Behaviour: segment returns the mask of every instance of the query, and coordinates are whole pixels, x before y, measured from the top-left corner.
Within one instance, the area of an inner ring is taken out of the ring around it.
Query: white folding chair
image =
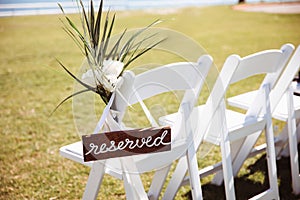
[[[298,118],[298,122],[297,126],[299,126],[300,112],[300,96],[293,95],[294,89],[297,83],[292,83],[293,79],[300,69],[300,45],[299,45],[289,62],[285,69],[282,73],[279,80],[274,88],[270,94],[271,110],[273,118],[282,121],[287,122],[286,126],[280,134],[275,138],[276,144],[276,150],[277,156],[283,155],[290,156],[291,170],[292,183],[293,193],[300,194],[300,185],[299,158],[298,154],[297,145],[299,141],[300,133],[299,134],[300,129],[296,127],[296,121]],[[229,98],[228,99],[228,103],[232,106],[238,107],[244,109],[249,107],[249,103],[253,98],[258,91],[252,91],[247,93],[242,94]],[[265,146],[264,144],[255,149],[263,150]],[[289,150],[286,152],[285,150]]]
[[[269,90],[273,87],[277,80],[274,75],[281,72],[290,55],[287,51],[291,48],[288,44],[280,50],[268,50],[260,52],[241,58],[237,55],[233,55],[227,58],[217,80],[205,105],[200,106],[192,112],[200,113],[204,117],[197,121],[193,121],[197,126],[197,136],[194,142],[199,147],[201,141],[205,140],[216,144],[220,144],[222,155],[222,164],[225,187],[226,198],[231,200],[235,198],[235,194],[232,164],[238,160],[231,159],[236,157],[239,153],[248,155],[248,148],[252,149],[255,142],[250,144],[244,143],[244,141],[256,139],[264,129],[266,133],[267,154],[270,189],[252,198],[278,199],[278,190],[276,168],[276,162],[272,124],[269,99]],[[266,74],[269,78],[264,80],[261,85],[258,94],[245,115],[225,108],[225,95],[227,90],[230,85],[251,76],[257,74]],[[192,176],[186,177],[187,167],[181,158],[166,190],[164,199],[170,199],[174,198],[180,186],[185,183]],[[160,118],[161,124],[171,124],[179,113],[177,113]],[[206,175],[221,168],[218,164],[199,171],[199,177],[203,172]]]
[[[127,199],[148,199],[148,197],[152,199],[158,198],[164,183],[166,176],[160,176],[158,180],[156,173],[155,183],[153,183],[147,195],[145,191],[139,175],[142,173],[153,170],[162,171],[168,171],[173,161],[185,155],[189,158],[185,161],[189,164],[189,172],[196,175],[191,182],[193,190],[193,197],[196,199],[201,198],[201,191],[200,180],[197,174],[198,167],[195,155],[187,145],[193,142],[188,136],[191,131],[191,127],[185,122],[189,121],[189,115],[196,101],[212,63],[211,57],[207,55],[203,55],[199,59],[197,63],[184,62],[170,64],[147,71],[136,76],[130,71],[124,73],[123,79],[123,83],[116,93],[112,108],[117,111],[118,124],[119,128],[128,129],[122,125],[124,115],[128,106],[140,103],[144,111],[152,126],[157,126],[157,124],[143,101],[150,98],[163,93],[175,91],[184,91],[185,93],[177,112],[184,113],[184,117],[176,119],[176,125],[171,126],[172,134],[172,151],[132,156],[120,158],[115,158],[87,163],[83,161],[82,148],[82,141],[62,147],[60,150],[61,155],[74,161],[91,167],[91,169],[84,194],[82,199],[96,199],[104,174],[106,173],[124,181],[124,186]]]

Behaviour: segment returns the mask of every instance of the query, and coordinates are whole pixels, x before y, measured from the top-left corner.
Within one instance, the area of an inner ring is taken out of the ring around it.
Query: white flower
[[[120,78],[118,78],[122,71],[125,64],[119,61],[115,61],[110,59],[111,60],[104,60],[103,65],[100,69],[96,68],[93,73],[92,69],[87,70],[87,72],[82,75],[82,81],[87,84],[91,86],[96,87],[97,84],[101,84],[107,91],[112,92],[114,91],[120,80]],[[94,78],[94,74],[95,72],[95,76]],[[96,76],[96,81],[95,79]]]
[[[103,65],[102,70],[106,77],[107,76],[113,76],[118,77],[122,71],[124,66],[124,63],[123,63],[119,61],[114,61],[110,59],[111,60],[105,60],[103,61]]]

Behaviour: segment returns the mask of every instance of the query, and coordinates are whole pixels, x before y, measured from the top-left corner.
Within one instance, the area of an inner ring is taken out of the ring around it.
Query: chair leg
[[[161,169],[156,171],[154,175],[153,180],[151,184],[150,188],[148,192],[148,196],[150,200],[156,200],[158,199],[164,184],[166,180],[166,179],[171,167],[171,165],[169,165]]]
[[[285,144],[288,144],[289,137],[288,134],[288,125],[286,124],[283,129],[277,137],[278,140],[281,141],[282,145],[277,145],[275,148],[277,157],[282,157],[280,156],[287,157],[289,156],[289,149],[288,145]]]
[[[121,158],[121,162],[123,170],[124,188],[125,186],[126,195],[126,199],[131,200],[148,200],[148,197],[143,186],[143,184],[140,178],[140,174],[138,172],[134,162],[132,158],[128,157],[126,158]]]
[[[249,135],[246,139],[243,144],[243,148],[239,151],[236,157],[233,162],[233,173],[235,177],[238,173],[244,162],[247,158],[254,146],[258,139],[261,134],[261,131],[259,131],[251,135]]]
[[[88,179],[85,190],[83,196],[83,200],[92,200],[96,199],[98,194],[103,177],[105,173],[105,162],[97,162],[93,163]]]
[[[292,183],[293,193],[297,195],[300,194],[300,183],[299,166],[298,162],[299,158],[298,156],[297,141],[297,137],[295,133],[296,131],[295,129],[288,133],[290,134],[289,139],[290,158],[291,168]]]
[[[296,119],[297,128],[296,128],[297,142],[300,143],[300,119],[299,121],[297,120]]]
[[[250,200],[254,200],[259,199],[264,200],[275,199],[279,199],[279,195],[277,179],[276,157],[276,154],[274,141],[274,137],[272,125],[272,120],[270,116],[267,120],[265,131],[266,130],[265,136],[266,138],[266,147],[267,159],[268,173],[270,188],[267,190],[251,198]]]
[[[225,191],[226,195],[226,199],[234,200],[235,198],[234,178],[233,175],[232,170],[232,166],[230,152],[230,146],[229,141],[221,142],[222,160],[222,164],[224,180]]]
[[[240,143],[244,146],[239,151],[235,150],[236,154],[234,152],[231,156],[232,160],[232,164],[233,176],[235,177],[238,173],[244,162],[247,158],[252,149],[255,144],[261,133],[260,131],[259,131],[247,137],[245,141],[242,143]],[[212,183],[217,185],[221,185],[224,179],[222,170],[221,172],[220,170],[215,176],[213,180],[212,179]],[[234,154],[235,156],[235,157],[233,156]]]
[[[274,135],[273,128],[271,111],[269,99],[267,94],[269,94],[270,89],[269,84],[266,88],[266,94],[265,92],[266,102],[267,102],[264,108],[265,110],[266,124],[265,128],[265,132],[266,144],[267,144],[266,149],[268,172],[270,190],[267,194],[271,196],[267,198],[270,199],[279,199],[278,183],[277,176],[276,154],[275,148]]]
[[[221,135],[222,137],[220,144],[222,157],[222,164],[224,180],[225,191],[226,195],[226,199],[231,200],[235,200],[236,198],[235,194],[234,179],[232,165],[231,151],[230,147],[230,143],[227,126],[226,123],[226,118],[224,117],[222,121]]]
[[[204,199],[203,198],[202,196],[202,192],[200,180],[198,169],[197,156],[195,148],[194,143],[193,143],[189,145],[187,155],[186,157],[188,165],[188,169],[190,178],[190,185],[193,199],[200,200]]]
[[[276,148],[276,152],[277,156],[289,157],[290,156],[290,152],[289,145],[282,145],[280,146],[274,148]],[[283,144],[288,144],[289,142],[289,137],[290,139],[288,128],[288,123],[287,123],[284,128],[281,132],[279,136],[278,137],[277,136],[278,140],[282,141]],[[300,141],[300,124],[299,120],[296,120],[296,137],[297,145]]]
[[[243,144],[245,140],[246,139],[239,139],[241,140],[231,142],[231,155],[232,163],[234,163],[234,161],[237,156],[239,152],[242,148]],[[223,171],[221,170],[217,172],[214,177],[212,181],[212,184],[220,186],[223,182],[224,180],[223,175]],[[236,174],[233,174],[233,176],[236,176]]]
[[[165,200],[174,199],[176,194],[179,189],[184,178],[187,172],[188,166],[187,167],[186,157],[184,156],[179,159],[178,163],[170,181],[167,187],[162,199]]]
[[[277,199],[279,199],[279,195],[277,177],[276,156],[274,141],[274,137],[271,119],[267,119],[271,122],[267,122],[266,132],[265,134],[267,146],[267,158],[268,170],[269,182],[271,191],[272,195],[271,193],[272,198]]]
[[[290,90],[287,94],[288,106],[288,125],[289,145],[290,159],[291,169],[292,183],[293,193],[297,195],[298,194],[300,194],[300,182],[299,169],[298,158],[299,160],[298,154],[297,143],[298,145],[297,138],[296,121],[293,100],[293,94],[291,90],[290,88]]]

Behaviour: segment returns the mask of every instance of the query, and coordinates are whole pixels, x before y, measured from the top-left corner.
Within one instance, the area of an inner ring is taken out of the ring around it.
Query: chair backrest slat
[[[175,63],[159,67],[142,73],[135,76],[132,72],[126,72],[123,77],[124,79],[123,83],[116,94],[113,109],[120,111],[120,117],[122,120],[127,107],[157,95],[167,92],[177,91],[180,90],[185,92],[185,93],[179,106],[179,110],[189,109],[184,111],[185,113],[189,113],[197,100],[201,89],[205,81],[205,79],[212,64],[212,58],[208,55],[202,55],[196,63],[186,62]]]
[[[252,76],[255,75],[259,74],[272,73],[277,72],[277,69],[283,65],[278,65],[280,58],[281,60],[282,51],[278,50],[268,50],[262,52],[256,53],[245,57],[240,60],[240,62],[239,66],[235,72],[233,77],[231,79],[231,84],[239,81]]]
[[[206,121],[213,119],[215,114],[217,110],[221,108],[221,103],[225,101],[226,92],[231,84],[235,83],[249,77],[260,74],[265,74],[267,78],[264,79],[261,84],[260,89],[263,90],[263,85],[267,84],[271,87],[274,87],[275,83],[276,83],[278,78],[277,74],[280,74],[283,70],[291,54],[290,49],[292,46],[288,45],[284,45],[280,50],[268,50],[255,53],[245,57],[241,58],[237,55],[232,55],[227,58],[216,82],[208,99],[205,112],[206,116]],[[256,97],[255,100],[250,107],[247,112],[248,115],[257,115],[261,112],[264,105],[257,100],[261,97]],[[216,134],[212,137],[218,137]],[[288,47],[287,51],[283,50]],[[207,132],[211,134],[211,130]],[[262,91],[257,93],[262,94]],[[208,134],[206,138],[210,137]]]
[[[289,87],[294,78],[294,77],[300,69],[300,45],[299,45],[293,55],[288,64],[282,73],[282,74],[279,79],[274,88],[271,92],[270,95],[271,107],[271,111],[273,112],[278,104],[280,100]]]
[[[275,73],[269,74],[268,73],[264,80],[265,81],[269,82],[270,81],[274,83],[275,84],[278,82],[272,80],[276,80],[278,81],[283,71],[286,67],[286,64],[290,58],[294,50],[294,46],[291,44],[285,44],[284,46],[283,44],[280,50],[282,51],[282,58],[280,62],[277,64],[281,65],[285,65],[285,67],[281,69],[283,70],[279,70]],[[273,86],[275,85],[271,85],[271,88],[275,87]]]
[[[168,65],[148,71],[140,75],[136,76],[134,84],[134,88],[139,94],[142,99],[143,100],[148,98],[165,92],[177,90],[189,90],[195,88],[197,84],[203,77],[203,72],[200,71],[197,66],[197,63],[191,63],[185,62],[187,63],[177,63],[172,65]],[[137,103],[137,99],[135,99],[133,94],[133,96],[129,98],[129,103],[132,104]]]

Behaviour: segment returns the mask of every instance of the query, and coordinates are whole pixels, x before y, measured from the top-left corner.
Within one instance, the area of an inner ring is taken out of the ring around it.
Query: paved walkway
[[[284,3],[265,3],[249,4],[245,4],[237,5],[233,6],[233,9],[238,10],[249,12],[261,12],[270,13],[289,14],[295,14],[300,13],[300,1],[296,2]]]

